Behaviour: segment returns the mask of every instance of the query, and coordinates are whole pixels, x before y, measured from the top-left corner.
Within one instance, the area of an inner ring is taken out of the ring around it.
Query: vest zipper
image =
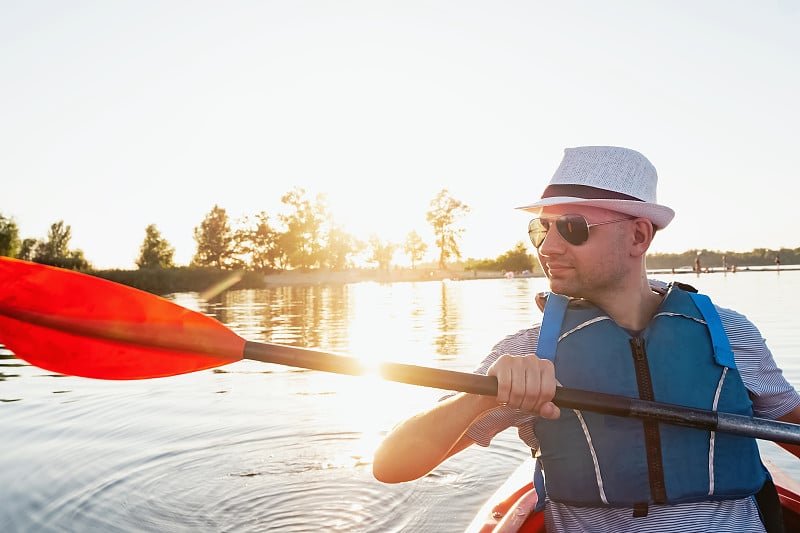
[[[651,495],[654,502],[658,504],[666,503],[666,494],[659,424],[656,420],[643,419],[643,426],[648,467],[648,473]],[[630,339],[630,343],[640,399],[655,401],[647,356],[643,339],[637,336]]]

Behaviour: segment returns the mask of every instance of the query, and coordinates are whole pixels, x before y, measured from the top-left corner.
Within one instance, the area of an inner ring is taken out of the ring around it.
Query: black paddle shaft
[[[665,423],[709,431],[716,431],[791,444],[800,444],[800,426],[784,422],[632,398],[611,394],[558,387],[553,401],[560,407],[583,410],[616,416],[650,419]],[[452,390],[495,397],[497,393],[497,382],[496,377],[399,363],[384,362],[377,365],[377,371],[385,380],[446,390]],[[364,375],[371,368],[359,359],[319,351],[276,344],[247,341],[244,350],[244,358],[283,365],[348,375]]]
[[[650,401],[603,393],[571,389],[559,387],[553,402],[562,407],[581,409],[617,416],[650,419],[665,423],[704,430],[721,432],[763,439],[790,444],[800,444],[800,425],[773,420],[707,410],[660,402]]]

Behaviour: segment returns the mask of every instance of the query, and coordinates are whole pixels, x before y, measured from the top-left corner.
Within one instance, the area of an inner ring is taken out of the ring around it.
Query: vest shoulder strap
[[[565,296],[552,293],[549,293],[546,302],[536,350],[536,355],[541,358],[545,359],[554,360],[561,328],[566,310],[569,302],[569,298]]]
[[[706,323],[712,342],[715,360],[718,364],[732,369],[736,369],[735,358],[727,336],[725,332],[718,312],[708,296],[703,294],[690,292],[688,294],[702,315]]]

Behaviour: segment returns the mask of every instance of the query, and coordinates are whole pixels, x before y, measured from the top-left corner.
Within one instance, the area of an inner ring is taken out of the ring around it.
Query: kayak
[[[531,480],[534,469],[534,458],[529,458],[520,465],[485,503],[464,533],[545,533],[544,514],[533,511],[538,498],[533,488]],[[767,461],[766,465],[772,477],[778,493],[782,509],[785,532],[800,531],[800,485],[774,465]]]

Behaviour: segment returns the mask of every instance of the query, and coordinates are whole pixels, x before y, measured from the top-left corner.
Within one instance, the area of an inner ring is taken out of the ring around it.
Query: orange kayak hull
[[[477,514],[465,533],[546,533],[543,513],[534,512],[537,496],[530,480],[532,476],[534,464],[533,458],[522,463],[488,500]],[[767,463],[778,493],[782,509],[785,532],[800,531],[800,484],[772,464]]]

